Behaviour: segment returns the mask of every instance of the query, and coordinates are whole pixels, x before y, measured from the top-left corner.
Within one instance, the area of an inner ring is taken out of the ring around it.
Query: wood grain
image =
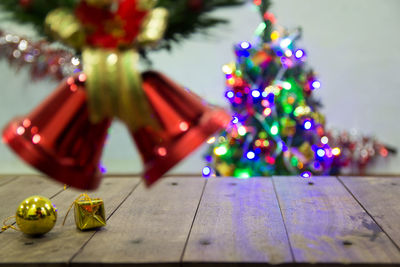
[[[273,179],[292,248],[296,262],[319,263],[367,263],[371,264],[400,262],[400,254],[398,250],[386,235],[335,177],[314,177],[310,180],[296,177],[274,177]]]
[[[392,241],[399,244],[400,236],[400,178],[330,177],[314,177],[308,180],[294,177],[256,178],[245,180],[226,178],[205,180],[201,178],[164,178],[148,191],[137,178],[122,178],[112,177],[104,179],[99,191],[88,193],[92,197],[104,198],[108,225],[100,230],[82,232],[76,229],[72,212],[62,228],[61,223],[71,203],[82,192],[70,189],[63,191],[63,185],[46,178],[31,176],[13,177],[9,176],[0,177],[0,219],[13,215],[19,202],[30,195],[39,194],[49,197],[58,208],[58,220],[54,230],[39,238],[32,238],[10,229],[0,234],[0,266],[83,266],[88,264],[92,266],[198,266],[252,266],[281,264],[288,266],[342,266],[346,264],[357,266],[400,266],[400,251]]]
[[[63,190],[63,185],[46,178],[38,176],[20,176],[19,178],[14,178],[11,182],[7,183],[0,187],[0,221],[9,216],[15,215],[16,210],[19,204],[26,198],[33,195],[42,195],[46,197],[50,198]]]
[[[338,177],[351,192],[385,232],[389,235],[399,248],[400,246],[400,178],[370,177]]]
[[[146,266],[156,266],[170,264],[179,265],[180,260],[204,186],[205,180],[197,178],[164,178],[148,190],[142,185],[128,198],[109,220],[109,224],[105,230],[97,233],[76,257],[72,261],[73,265],[84,265],[88,263],[115,264],[146,264]]]
[[[35,264],[39,266],[45,263],[51,266],[59,266],[64,264],[68,264],[70,260],[93,235],[96,231],[86,231],[82,232],[76,228],[74,220],[73,209],[70,213],[66,221],[65,226],[62,226],[62,222],[71,204],[83,191],[74,190],[69,188],[56,196],[51,200],[55,204],[58,210],[58,219],[56,225],[50,232],[39,238],[33,238],[14,231],[7,231],[0,235],[0,241],[2,244],[2,253],[8,257],[0,257],[0,263],[9,264],[13,262]],[[129,195],[139,182],[139,178],[111,178],[104,179],[100,187],[97,191],[88,193],[92,198],[99,197],[103,199],[105,204],[106,215],[110,216],[119,206],[124,199]],[[44,183],[43,186],[47,187],[48,183]]]
[[[274,264],[288,262],[293,262],[288,241],[272,182],[270,178],[254,178],[247,180],[243,180],[232,178],[219,178],[208,180],[189,239],[183,259],[184,263],[239,263],[259,263],[264,262]]]
[[[12,180],[17,179],[16,175],[0,175],[0,186],[2,186],[12,181]]]

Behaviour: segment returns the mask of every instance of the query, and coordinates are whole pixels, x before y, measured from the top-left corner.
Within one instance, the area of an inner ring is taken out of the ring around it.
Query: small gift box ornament
[[[93,199],[89,197],[85,192],[77,198],[73,203],[74,207],[74,212],[75,222],[78,229],[83,230],[88,230],[102,227],[106,225],[106,219],[105,214],[104,203],[102,199],[98,198]]]
[[[104,203],[102,199],[92,199],[88,200],[84,199],[83,200],[79,200],[75,202],[74,206],[74,210],[75,220],[77,228],[81,230],[85,230],[102,227],[106,225],[106,220],[105,216]]]

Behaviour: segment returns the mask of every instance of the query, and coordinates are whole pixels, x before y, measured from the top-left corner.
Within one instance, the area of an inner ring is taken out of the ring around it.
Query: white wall
[[[309,63],[318,73],[323,85],[316,95],[324,105],[323,112],[327,118],[328,126],[340,129],[356,129],[360,132],[377,136],[381,140],[400,149],[400,132],[398,99],[400,99],[400,30],[400,0],[339,0],[335,1],[323,0],[276,0],[272,10],[276,14],[279,24],[290,28],[301,26],[304,34],[301,43],[308,53]],[[153,54],[154,68],[160,70],[182,84],[190,88],[212,103],[227,106],[224,96],[224,78],[220,70],[223,64],[233,60],[232,45],[238,42],[252,39],[252,34],[259,21],[258,14],[250,4],[243,7],[217,11],[215,15],[231,19],[231,24],[211,30],[209,36],[198,35],[173,49],[172,53],[158,52]],[[39,103],[53,89],[54,83],[48,81],[32,83],[29,79],[25,70],[17,74],[3,61],[0,65],[0,77],[2,84],[0,91],[0,126],[5,125],[9,119],[18,114],[26,113]],[[116,123],[113,127],[113,131],[105,150],[103,160],[110,173],[136,173],[142,169],[140,159],[123,125]],[[0,173],[28,173],[33,171],[14,156],[2,143],[0,149]],[[204,150],[204,146],[174,169],[172,173],[200,173],[203,163],[201,156]],[[370,169],[370,173],[400,174],[400,157],[397,156],[386,162],[380,162]]]

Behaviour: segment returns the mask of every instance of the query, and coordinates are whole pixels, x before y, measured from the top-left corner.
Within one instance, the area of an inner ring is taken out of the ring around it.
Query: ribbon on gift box
[[[91,199],[87,193],[83,193],[77,197],[70,206],[65,217],[62,225],[64,226],[65,222],[72,207],[74,206],[75,210],[75,220],[77,228],[81,230],[85,230],[102,227],[106,225],[106,221],[104,207],[104,203],[102,199],[98,198]]]

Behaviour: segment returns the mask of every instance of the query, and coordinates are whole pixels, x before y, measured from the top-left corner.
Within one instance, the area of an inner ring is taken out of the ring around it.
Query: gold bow
[[[99,205],[94,205],[93,201],[98,200],[102,200],[98,198],[92,199],[92,197],[91,199],[87,193],[82,193],[73,201],[68,210],[64,218],[62,225],[64,226],[66,220],[68,216],[70,211],[75,204],[79,203],[79,201],[88,201],[90,202],[90,206],[94,208],[89,211],[88,210],[89,215],[95,218],[96,216],[96,214],[99,208]]]
[[[75,16],[72,10],[63,8],[57,9],[49,13],[46,18],[45,23],[47,31],[56,39],[82,52],[83,66],[83,70],[87,77],[86,86],[88,97],[90,116],[90,120],[94,123],[101,122],[104,118],[117,117],[126,123],[130,130],[135,131],[143,126],[149,126],[158,127],[158,123],[152,114],[150,106],[144,93],[142,88],[140,75],[137,69],[139,57],[137,50],[139,48],[156,44],[162,37],[166,29],[166,24],[168,15],[168,11],[163,8],[153,8],[156,1],[152,0],[140,0],[137,3],[139,10],[148,10],[147,15],[142,23],[140,32],[131,48],[123,50],[121,49],[108,49],[92,47],[88,46],[85,41],[86,35],[85,28]],[[111,0],[86,0],[87,4],[103,6],[111,4]]]

